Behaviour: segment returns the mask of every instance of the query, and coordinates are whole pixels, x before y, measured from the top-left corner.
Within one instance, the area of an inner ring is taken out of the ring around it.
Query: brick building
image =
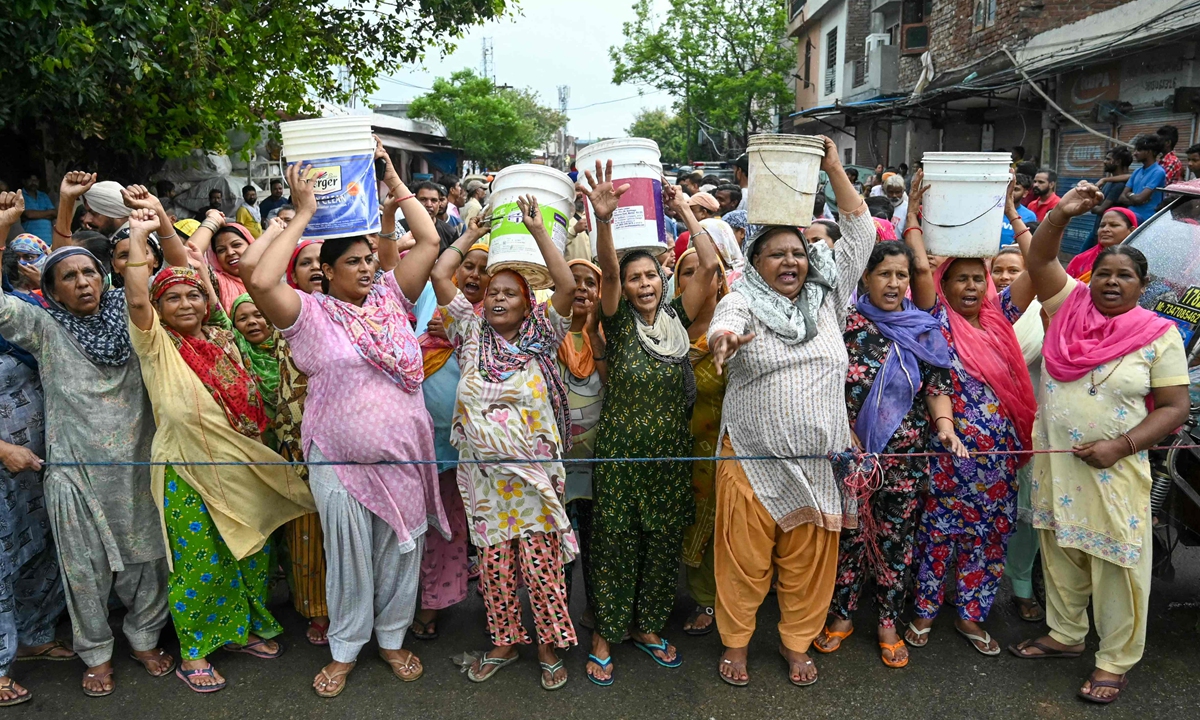
[[[789,29],[798,49],[797,111],[781,123],[784,132],[837,134],[844,155],[861,165],[913,163],[926,151],[971,151],[1025,148],[1025,157],[1057,170],[1061,185],[1101,175],[1103,154],[1112,143],[1085,131],[1080,123],[1106,136],[1128,142],[1137,135],[1171,123],[1180,131],[1179,150],[1199,140],[1196,115],[1200,110],[1200,70],[1195,57],[1200,34],[1200,4],[1192,0],[871,0],[859,4],[851,0],[791,0],[792,20]],[[819,57],[819,87],[802,92],[806,55]],[[831,25],[843,28],[835,64],[828,42]],[[1062,109],[1053,108],[1031,87],[1034,83]],[[840,75],[831,86],[826,75],[831,67]],[[1065,246],[1082,239],[1069,234]]]

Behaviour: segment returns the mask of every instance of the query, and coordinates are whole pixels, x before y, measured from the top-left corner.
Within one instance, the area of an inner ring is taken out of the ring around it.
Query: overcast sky
[[[372,103],[406,102],[427,91],[436,76],[446,77],[465,66],[480,72],[482,60],[482,38],[492,38],[496,83],[534,89],[545,106],[558,107],[557,85],[570,86],[568,133],[583,138],[622,136],[640,108],[670,107],[671,97],[644,87],[613,84],[609,47],[623,44],[622,23],[633,19],[632,0],[520,0],[520,14],[470,29],[458,44],[457,51],[446,57],[431,56],[419,67],[392,75],[393,81],[380,78],[380,89],[370,99]],[[636,97],[640,88],[646,96]]]

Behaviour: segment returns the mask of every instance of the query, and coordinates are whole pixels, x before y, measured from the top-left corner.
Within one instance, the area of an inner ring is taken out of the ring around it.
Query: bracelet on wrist
[[[64,233],[57,228],[56,224],[53,229],[55,234],[61,237],[67,238],[71,238],[73,236],[69,233]]]
[[[593,356],[593,361],[598,362],[606,361],[606,356],[601,355],[603,356]]]
[[[396,240],[399,236],[398,231],[393,231],[389,233],[380,233],[379,236],[380,238],[390,240]]]
[[[144,267],[148,265],[148,259],[147,261],[135,262],[127,262],[125,268],[133,268]]]
[[[158,236],[158,239],[160,242],[169,239],[175,238],[178,236],[178,232],[173,232],[172,234],[164,236]]]
[[[605,218],[598,215],[594,217],[598,223],[607,225],[611,225],[612,221],[612,216],[610,215],[606,218]]]
[[[403,202],[407,200],[415,198],[415,194],[411,193],[398,198],[396,202],[399,203]]]

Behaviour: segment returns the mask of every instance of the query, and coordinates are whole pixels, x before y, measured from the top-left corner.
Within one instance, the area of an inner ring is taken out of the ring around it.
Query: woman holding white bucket
[[[598,263],[602,272],[601,319],[606,338],[607,382],[595,453],[598,458],[651,458],[688,456],[693,446],[687,418],[697,392],[688,353],[691,346],[686,328],[701,311],[719,267],[715,247],[685,205],[677,203],[693,234],[700,264],[683,295],[670,302],[665,297],[666,278],[656,257],[644,250],[629,251],[618,261],[611,225],[618,200],[630,185],[613,188],[611,160],[602,169],[598,159],[595,176],[586,171],[590,199],[597,222]],[[664,667],[678,667],[682,661],[675,648],[659,635],[673,608],[684,529],[695,520],[689,464],[681,462],[600,463],[594,471],[593,582],[596,622],[587,669],[590,681],[606,687],[614,682],[610,647],[630,632],[636,646]]]
[[[723,681],[738,686],[748,684],[747,651],[759,606],[770,590],[774,569],[779,573],[777,595],[781,611],[781,650],[793,685],[811,685],[818,677],[807,651],[821,630],[835,586],[839,531],[854,518],[844,516],[840,486],[825,455],[852,446],[844,390],[848,362],[841,318],[875,243],[875,227],[863,201],[846,176],[833,140],[821,138],[825,149],[819,167],[829,175],[841,211],[843,239],[832,249],[823,243],[808,244],[797,227],[768,225],[749,239],[743,279],[718,304],[707,335],[717,370],[728,375],[719,440],[720,456],[821,457],[801,460],[739,461],[722,457],[717,463],[714,550],[717,625],[725,650],[718,668]]]

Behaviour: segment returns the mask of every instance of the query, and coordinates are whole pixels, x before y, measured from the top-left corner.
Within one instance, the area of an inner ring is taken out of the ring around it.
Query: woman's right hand
[[[1065,195],[1054,208],[1064,213],[1067,217],[1074,217],[1084,214],[1103,201],[1103,194],[1097,186],[1085,181],[1081,181]]]
[[[38,471],[42,470],[42,459],[26,447],[4,443],[0,443],[0,460],[8,471],[14,474],[28,470]]]
[[[432,337],[436,337],[444,340],[448,340],[440,310],[432,314],[425,331]]]
[[[1013,217],[1018,215],[1013,198],[1013,192],[1015,184],[1015,170],[1010,169],[1010,178],[1006,190],[1004,208],[1005,216],[1011,220]]]
[[[315,193],[312,186],[312,178],[313,168],[307,164],[294,163],[286,169],[286,177],[291,193],[291,203],[295,208],[298,214],[302,212],[314,213],[316,209]]]
[[[754,339],[755,333],[751,332],[740,335],[730,332],[725,332],[715,338],[711,344],[711,350],[715,367],[719,376],[723,373],[724,365],[737,351],[741,347]]]
[[[205,221],[206,222],[210,221],[214,223],[218,229],[224,226],[227,222],[226,216],[220,211],[215,209],[211,209],[206,212]]]
[[[923,197],[930,186],[924,183],[924,171],[920,169],[915,172],[911,186],[909,196],[908,215],[919,215],[922,205]]]
[[[602,166],[601,161],[597,159],[595,176],[591,171],[585,171],[585,176],[591,189],[590,190],[577,183],[577,189],[587,195],[596,218],[601,221],[607,221],[611,219],[612,214],[618,206],[619,198],[631,187],[628,183],[616,189],[612,183],[613,163],[610,159]]]

